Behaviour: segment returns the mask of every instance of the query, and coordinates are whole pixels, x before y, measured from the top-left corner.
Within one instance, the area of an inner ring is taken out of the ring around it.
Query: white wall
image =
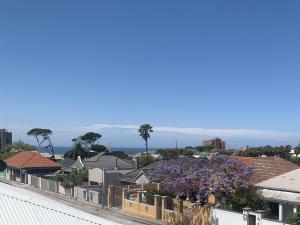
[[[103,171],[99,168],[92,168],[94,169],[89,169],[88,173],[89,177],[89,182],[98,182],[96,183],[101,184],[103,181]]]
[[[243,216],[242,213],[237,213],[225,210],[216,209],[212,209],[212,225],[247,225],[247,222],[243,220]]]
[[[247,222],[243,220],[243,214],[229,211],[225,210],[217,209],[212,208],[212,225],[247,225]],[[259,225],[288,225],[282,222],[269,220],[263,219],[259,222],[258,220],[256,224]]]

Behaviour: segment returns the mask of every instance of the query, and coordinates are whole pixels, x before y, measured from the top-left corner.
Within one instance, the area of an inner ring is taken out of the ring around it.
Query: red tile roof
[[[299,168],[299,166],[285,159],[278,157],[235,157],[235,158],[240,160],[249,166],[252,166],[253,173],[250,179],[250,183],[252,184],[256,184],[269,179],[280,175]]]
[[[36,152],[24,151],[23,151],[5,160],[6,164],[9,166],[19,168],[49,168],[49,167],[53,168],[53,167],[57,168],[62,166],[62,165],[51,160],[43,156]]]

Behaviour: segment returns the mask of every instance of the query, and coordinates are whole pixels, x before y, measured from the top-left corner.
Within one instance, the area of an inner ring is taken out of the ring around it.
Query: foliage
[[[18,151],[24,151],[31,150],[29,151],[36,150],[38,149],[33,145],[28,144],[23,142],[24,141],[19,140],[15,142],[13,142],[13,144],[5,146],[4,150],[5,152]]]
[[[76,138],[72,139],[73,142],[82,144],[87,150],[90,150],[92,146],[96,144],[96,143],[102,136],[101,134],[93,132],[88,132],[83,135]]]
[[[52,155],[51,157],[54,159],[54,149],[52,143],[51,137],[50,137],[53,133],[52,134],[52,130],[43,128],[34,128],[27,132],[28,137],[29,136],[34,136],[37,141],[39,148],[41,148],[43,143],[47,143],[44,147],[45,149],[50,150],[50,151]]]
[[[1,160],[0,161],[0,171],[1,171],[5,170],[6,166],[7,166],[5,161]]]
[[[4,160],[12,156],[17,154],[19,152],[4,152],[0,154],[0,160]]]
[[[75,186],[80,186],[84,180],[82,175],[76,172],[73,172],[71,173],[66,176],[64,181],[63,182],[63,187],[67,188],[71,188]]]
[[[251,168],[247,166],[240,161],[227,156],[216,156],[209,160],[201,159],[178,158],[180,159],[165,160],[157,162],[154,164],[155,170],[156,178],[160,180],[164,187],[169,191],[176,193],[181,196],[195,197],[200,203],[206,203],[209,196],[213,194],[220,203],[224,204],[231,193],[234,192],[240,188],[248,188],[249,184],[248,181],[252,172]]]
[[[239,156],[252,157],[259,157],[263,155],[270,156],[279,156],[283,158],[289,158],[289,154],[292,147],[290,145],[282,146],[277,146],[273,147],[269,145],[265,146],[257,147],[251,147],[244,151],[240,151],[235,154]]]
[[[290,157],[286,159],[296,164],[300,165],[300,158],[296,157],[298,158],[292,157]]]
[[[300,225],[300,213],[298,210],[298,212],[290,214],[286,220],[287,223],[291,225]]]
[[[201,152],[210,152],[215,148],[211,145],[207,145],[203,146],[197,146],[194,148]]]
[[[64,182],[66,178],[67,175],[65,174],[57,174],[54,178],[54,180],[60,182]]]
[[[160,154],[164,159],[175,159],[179,157],[180,156],[186,156],[188,157],[193,155],[195,153],[190,149],[185,148],[183,149],[160,149],[156,150],[156,154]]]
[[[298,145],[294,148],[294,153],[297,155],[299,155],[300,153],[300,144]]]
[[[267,209],[263,200],[257,193],[257,190],[254,188],[250,188],[244,189],[246,188],[243,188],[239,189],[235,192],[231,193],[228,197],[227,203],[226,207],[230,209],[235,211],[242,212],[244,207],[249,207],[254,210],[258,210]]]
[[[79,172],[78,171],[78,175],[82,177],[82,181],[85,182],[89,181],[88,180],[88,171],[87,170],[83,170]]]
[[[108,148],[106,146],[98,144],[94,144],[92,145],[91,146],[91,150],[97,153],[97,154],[101,152],[107,152],[108,150]]]
[[[155,161],[154,157],[148,154],[143,154],[141,155],[140,155],[139,159],[139,163],[141,167],[147,166],[148,165],[154,162]]]
[[[72,149],[67,152],[64,154],[64,158],[69,158],[75,160],[76,160],[79,155],[83,160],[86,156],[87,158],[87,153],[80,143],[75,143]]]
[[[143,139],[145,142],[146,152],[148,155],[148,140],[150,137],[150,133],[153,132],[153,127],[151,125],[147,124],[144,124],[140,126],[138,130],[138,131],[140,135]]]

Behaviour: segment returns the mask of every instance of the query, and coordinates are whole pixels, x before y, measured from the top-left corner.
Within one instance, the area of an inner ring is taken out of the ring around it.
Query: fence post
[[[159,192],[161,189],[161,183],[157,183],[157,187],[156,187]]]
[[[183,213],[183,200],[181,199],[176,199],[177,203],[177,212],[179,213]]]
[[[137,202],[140,203],[142,202],[142,193],[143,192],[139,191],[137,193]]]
[[[127,190],[128,189],[124,188],[122,190],[122,209],[125,209],[125,201],[127,194]]]
[[[167,203],[168,197],[166,196],[162,196],[161,199],[161,207],[162,217],[162,221],[164,221],[165,217],[165,211],[167,208]]]
[[[114,186],[110,185],[108,187],[108,202],[107,204],[109,208],[113,207],[114,205],[113,199],[114,197]]]
[[[158,195],[154,195],[154,199],[155,213],[155,219],[159,219],[161,218],[160,203],[160,196]]]

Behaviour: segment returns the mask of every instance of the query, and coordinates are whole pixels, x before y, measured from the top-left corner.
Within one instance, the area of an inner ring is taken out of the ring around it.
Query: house
[[[126,174],[125,175],[122,179],[121,177],[121,183],[124,184],[145,184],[149,183],[158,182],[158,180],[154,177],[156,177],[154,171],[154,163],[152,163],[146,166],[130,172]]]
[[[85,169],[88,169],[89,173],[89,184],[92,185],[99,185],[103,183],[104,181],[104,172],[106,175],[105,179],[107,179],[107,185],[115,185],[119,184],[119,178],[123,176],[124,176],[124,174],[129,172],[135,170],[136,166],[135,162],[124,159],[122,159],[116,156],[104,153],[100,153],[90,158],[88,158],[82,161],[83,164]]]
[[[258,193],[268,202],[271,210],[270,216],[271,214],[272,219],[276,219],[280,221],[284,221],[290,213],[295,212],[300,205],[300,168],[297,169],[266,180],[254,185],[259,188]]]
[[[11,225],[62,225],[60,224],[69,225],[79,224],[84,225],[121,225],[114,222],[109,221],[102,218],[82,211],[51,199],[25,189],[23,189],[10,185],[4,183],[0,183],[0,208],[5,210],[0,211],[0,224]]]
[[[250,183],[253,185],[269,179],[285,173],[299,168],[299,166],[285,159],[278,157],[239,157],[235,156],[235,159],[237,159],[241,161],[247,165],[252,167],[253,173],[250,179]]]
[[[47,158],[41,155],[37,152],[27,151],[23,151],[5,160],[6,164],[7,164],[6,173],[6,175],[5,173],[6,179],[27,183],[28,181],[28,174],[33,174],[44,175],[53,173],[61,169],[62,165]]]

